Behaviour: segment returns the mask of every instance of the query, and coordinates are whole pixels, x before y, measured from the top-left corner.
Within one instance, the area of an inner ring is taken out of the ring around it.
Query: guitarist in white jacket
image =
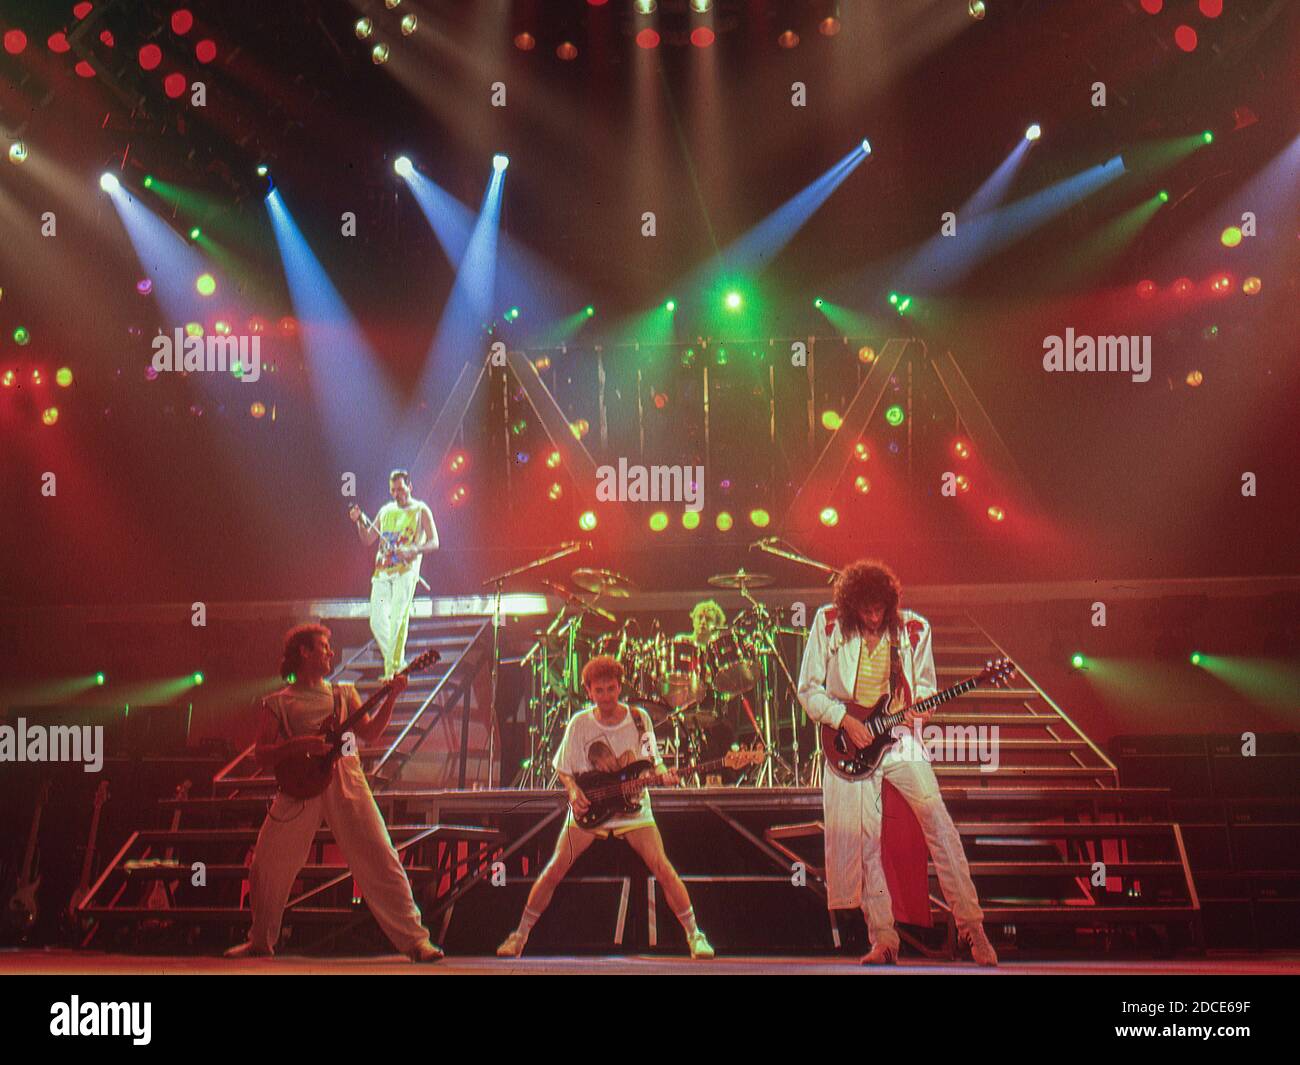
[[[875,772],[857,781],[840,778],[827,767],[824,773],[824,807],[828,908],[863,908],[872,948],[862,959],[862,964],[889,964],[897,960],[899,941],[881,857],[882,779],[887,779],[904,796],[921,826],[944,895],[954,914],[962,942],[970,944],[973,959],[981,965],[997,965],[997,956],[983,929],[983,917],[960,838],[942,799],[937,778],[922,747],[909,731],[891,748]],[[898,698],[904,680],[914,703],[935,693],[936,686],[929,624],[920,615],[898,609],[900,586],[892,571],[876,561],[859,561],[845,569],[836,582],[833,606],[820,608],[811,626],[800,673],[799,698],[811,720],[843,730],[855,745],[865,748],[873,739],[864,725],[846,713],[845,701],[870,706],[887,692]],[[908,713],[906,726],[924,725],[930,716]]]

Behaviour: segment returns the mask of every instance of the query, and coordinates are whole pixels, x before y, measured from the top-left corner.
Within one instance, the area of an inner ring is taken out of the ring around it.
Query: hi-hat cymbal
[[[637,590],[635,584],[628,578],[622,575],[608,570],[584,568],[572,571],[571,580],[575,585],[586,591],[602,594],[614,598],[628,598],[631,592]]]
[[[764,587],[774,583],[774,578],[769,575],[758,573],[747,573],[743,568],[733,574],[722,574],[711,576],[708,580],[709,584],[716,587],[735,589],[743,589],[757,587]]]

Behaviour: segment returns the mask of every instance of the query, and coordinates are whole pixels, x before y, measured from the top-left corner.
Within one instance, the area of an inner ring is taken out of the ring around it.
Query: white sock
[[[530,933],[532,928],[542,914],[532,911],[526,906],[521,916],[517,931],[522,938],[527,939]]]
[[[676,915],[688,937],[692,936],[698,932],[698,928],[694,914],[693,907],[687,909],[684,913]]]

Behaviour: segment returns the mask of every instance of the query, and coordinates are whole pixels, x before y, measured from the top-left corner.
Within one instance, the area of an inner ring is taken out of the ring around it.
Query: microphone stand
[[[497,717],[497,705],[500,657],[501,604],[503,585],[509,579],[580,551],[583,545],[579,542],[569,541],[547,555],[482,581],[482,587],[494,585],[493,626],[493,641],[489,704],[490,710],[488,768],[488,788],[492,788],[495,756],[494,740]],[[463,743],[461,773],[463,779],[467,749]],[[466,780],[462,779],[459,787],[464,788]],[[465,734],[467,740],[468,731],[466,727]]]

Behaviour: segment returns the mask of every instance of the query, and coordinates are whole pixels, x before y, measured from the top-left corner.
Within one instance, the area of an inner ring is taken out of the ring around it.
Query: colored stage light
[[[192,683],[195,685],[203,685],[205,678],[203,672],[199,671],[195,671],[191,677]]]
[[[718,348],[715,357],[715,363],[719,366],[726,366],[728,363],[728,355],[725,348]]]
[[[968,444],[962,440],[956,440],[953,445],[953,452],[955,456],[961,459],[967,459],[970,455],[970,449]]]
[[[372,63],[376,65],[381,65],[386,63],[389,57],[390,51],[389,46],[385,43],[381,42],[372,47],[371,54]]]
[[[823,306],[824,300],[820,297],[814,298],[814,306],[819,309]]]
[[[146,175],[142,181],[143,187],[150,189],[153,187],[154,181],[152,175]]]
[[[559,468],[562,462],[561,453],[557,450],[553,450],[547,455],[546,464],[549,469],[554,469]]]
[[[549,356],[544,355],[538,357],[533,363],[534,368],[540,373],[550,369],[552,363]]]
[[[1136,289],[1138,297],[1142,299],[1149,299],[1156,293],[1156,286],[1154,282],[1148,279],[1144,279],[1137,284]]]
[[[1190,26],[1184,24],[1177,27],[1174,34],[1175,42],[1179,48],[1185,52],[1191,52],[1196,49],[1198,41],[1198,37],[1195,30]]]
[[[670,299],[665,303],[665,308],[669,313],[675,312],[677,306],[675,300]]]
[[[167,75],[164,81],[164,91],[167,96],[172,99],[178,99],[185,91],[187,83],[185,76],[179,72],[174,72]]]
[[[521,32],[515,36],[514,41],[515,47],[522,51],[530,51],[534,49],[536,45],[536,39],[529,32]]]
[[[1219,17],[1222,13],[1224,5],[1222,0],[1199,0],[1199,10],[1205,17],[1213,19]]]
[[[448,471],[454,474],[460,473],[466,469],[468,464],[468,457],[466,453],[462,451],[456,451],[448,459],[447,467]]]
[[[1161,189],[1157,195],[1161,203],[1167,203],[1169,199],[1169,194],[1167,190]]]
[[[584,312],[585,316],[589,318],[593,317],[595,313],[595,309],[593,305],[589,305],[584,308]]]
[[[51,52],[58,54],[66,54],[70,49],[70,45],[64,32],[60,31],[55,31],[47,40],[47,45]]]
[[[520,311],[518,307],[511,307],[505,314],[506,319],[510,321],[514,321],[518,319],[520,315]]]
[[[14,331],[12,335],[15,343],[20,346],[24,346],[30,342],[30,333],[25,327],[19,326]]]
[[[725,297],[725,306],[730,310],[734,311],[740,309],[743,303],[743,299],[740,293],[734,290],[727,293]]]
[[[1193,286],[1189,278],[1184,277],[1176,280],[1173,284],[1172,288],[1176,296],[1184,297],[1191,293]]]
[[[589,431],[590,426],[588,420],[584,418],[570,423],[570,428],[575,438],[581,440]]]
[[[529,452],[522,450],[515,452],[514,458],[515,462],[520,465],[526,465],[530,460],[531,456]]]
[[[784,49],[792,49],[798,46],[800,39],[799,35],[793,30],[786,30],[779,35],[777,39],[778,45]]]
[[[44,410],[42,414],[42,422],[46,427],[53,426],[58,421],[59,415],[59,410],[55,407],[49,407]]]
[[[548,489],[548,499],[553,502],[560,500],[563,494],[563,489],[561,484],[557,482],[553,482]]]
[[[578,49],[572,42],[566,41],[557,46],[556,53],[557,57],[563,61],[571,61],[577,57],[578,53]]]
[[[701,521],[699,512],[687,510],[683,512],[681,520],[683,528],[689,530],[693,530],[699,527]]]
[[[734,520],[728,511],[722,511],[717,516],[715,520],[715,526],[721,532],[727,532],[731,530],[734,524]]]
[[[26,47],[28,42],[26,35],[21,29],[10,29],[4,35],[4,48],[9,54],[16,55],[20,54]]]
[[[661,38],[660,34],[652,28],[646,27],[637,32],[635,39],[637,46],[646,50],[655,48],[660,44]]]
[[[116,192],[120,187],[120,182],[118,178],[111,173],[105,173],[100,176],[99,185],[103,191],[111,193]]]
[[[897,306],[898,313],[901,315],[907,311],[912,302],[912,296],[903,296]]]
[[[393,10],[400,6],[401,0],[384,0],[386,9]]]
[[[1226,274],[1220,274],[1214,278],[1211,284],[1212,291],[1217,294],[1226,294],[1233,286],[1233,282],[1231,277]]]
[[[451,507],[460,507],[465,501],[468,494],[466,487],[463,485],[458,485],[448,494],[448,502]]]
[[[195,56],[197,61],[201,64],[209,64],[216,58],[217,52],[217,47],[214,41],[210,39],[205,39],[198,42],[195,47]]]
[[[185,35],[193,27],[194,21],[192,13],[188,10],[183,8],[175,11],[171,17],[171,25],[174,32],[179,35]]]
[[[752,525],[759,528],[766,528],[770,523],[770,516],[769,512],[762,508],[758,508],[751,511],[749,516]]]
[[[901,298],[899,293],[895,291],[891,291],[888,296],[888,300],[890,304],[896,307],[898,304]]]
[[[1201,370],[1193,370],[1188,373],[1185,379],[1188,386],[1194,388],[1199,387],[1202,383],[1204,378]]]
[[[707,13],[712,6],[712,0],[690,0],[691,9],[695,12],[701,14]]]
[[[162,58],[162,50],[155,44],[146,44],[139,49],[138,56],[139,66],[146,71],[152,71],[160,65]]]
[[[584,531],[590,531],[595,529],[597,525],[597,517],[593,511],[588,510],[582,513],[579,519],[579,527]]]
[[[249,410],[250,416],[256,419],[261,419],[266,414],[266,406],[260,401],[255,401],[250,406]]]
[[[986,5],[983,0],[970,0],[967,6],[968,14],[973,20],[982,20],[985,16],[987,12]]]
[[[526,419],[521,418],[511,425],[511,431],[513,435],[520,436],[527,430],[528,424]]]
[[[961,474],[956,477],[956,485],[959,491],[964,493],[969,491],[971,485],[969,479],[963,474]]]
[[[657,9],[657,0],[634,0],[633,6],[637,14],[644,15],[652,14]]]
[[[842,418],[838,413],[832,410],[828,410],[823,412],[821,420],[824,428],[833,432],[839,429],[842,424]]]
[[[903,408],[898,405],[893,405],[887,409],[885,416],[887,423],[892,426],[896,427],[902,424],[905,419],[905,414]]]
[[[400,22],[400,31],[403,36],[412,36],[418,27],[418,17],[413,13],[407,13]]]
[[[355,22],[354,27],[354,33],[359,40],[367,40],[373,33],[373,21],[368,17],[362,17]]]
[[[406,155],[401,155],[396,158],[393,165],[396,173],[403,178],[408,178],[412,175],[414,168],[410,159]]]
[[[986,512],[990,520],[996,523],[1002,522],[1005,517],[1005,512],[1001,507],[995,506],[990,506]]]
[[[854,451],[854,455],[857,460],[861,462],[869,461],[870,455],[869,449],[864,442],[860,441],[855,444]]]
[[[1190,656],[1190,662],[1194,665],[1200,665],[1202,661],[1202,656],[1200,652],[1193,652]]]
[[[1032,142],[1039,140],[1042,134],[1041,125],[1034,123],[1027,127],[1024,134],[1026,140]]]
[[[12,143],[8,150],[8,157],[10,162],[16,165],[20,165],[25,162],[28,156],[28,149],[24,142],[19,140]]]
[[[204,273],[196,279],[195,286],[200,295],[207,297],[215,293],[216,289],[216,282],[212,275],[208,273]]]
[[[44,384],[44,376],[40,368],[38,367],[32,369],[30,376],[30,381],[33,386],[38,386]]]
[[[95,683],[100,686],[104,685],[106,682],[106,674],[101,671],[95,674]]]
[[[869,493],[871,487],[868,478],[862,475],[855,477],[854,485],[855,491],[864,495]]]
[[[1256,295],[1261,291],[1262,283],[1259,277],[1253,276],[1246,279],[1242,287],[1245,294],[1252,296]]]
[[[1163,7],[1164,0],[1140,0],[1140,4],[1144,11],[1151,15],[1159,14]]]
[[[61,367],[56,371],[55,378],[56,384],[60,387],[65,388],[70,387],[73,382],[73,374],[70,368],[66,367]]]
[[[189,230],[189,239],[192,241],[197,241],[202,235],[201,227],[195,226]]]
[[[860,144],[861,151],[866,155],[870,155],[872,152],[872,146],[867,138],[863,138]]]
[[[1072,667],[1075,669],[1080,669],[1084,668],[1085,662],[1085,656],[1081,654],[1077,653],[1072,656],[1071,661]]]
[[[204,336],[204,330],[202,325],[197,322],[191,322],[186,324],[185,329],[187,336],[198,338]]]
[[[1205,130],[1201,135],[1201,139],[1206,144],[1212,144],[1215,136],[1211,130]]]
[[[709,47],[714,43],[716,36],[712,28],[705,26],[697,26],[690,32],[690,40],[693,46],[699,48],[705,48]]]
[[[1225,228],[1221,234],[1220,240],[1225,247],[1234,248],[1241,244],[1243,237],[1240,227],[1234,226],[1230,226]]]
[[[649,527],[652,531],[657,532],[663,531],[668,526],[668,515],[662,511],[656,511],[651,516],[649,520]]]
[[[818,27],[819,32],[825,36],[832,36],[837,35],[841,28],[841,24],[839,19],[832,15],[824,18],[819,22]]]
[[[833,527],[838,524],[839,516],[838,511],[833,507],[828,506],[822,509],[818,518],[825,527]]]
[[[501,172],[505,170],[509,164],[509,160],[506,155],[500,153],[493,155],[493,167],[496,172]]]
[[[865,345],[859,349],[857,354],[859,362],[866,365],[872,364],[876,358],[876,352],[870,345]]]
[[[0,376],[0,387],[11,388],[16,385],[17,376],[14,370],[11,368],[5,370]]]

